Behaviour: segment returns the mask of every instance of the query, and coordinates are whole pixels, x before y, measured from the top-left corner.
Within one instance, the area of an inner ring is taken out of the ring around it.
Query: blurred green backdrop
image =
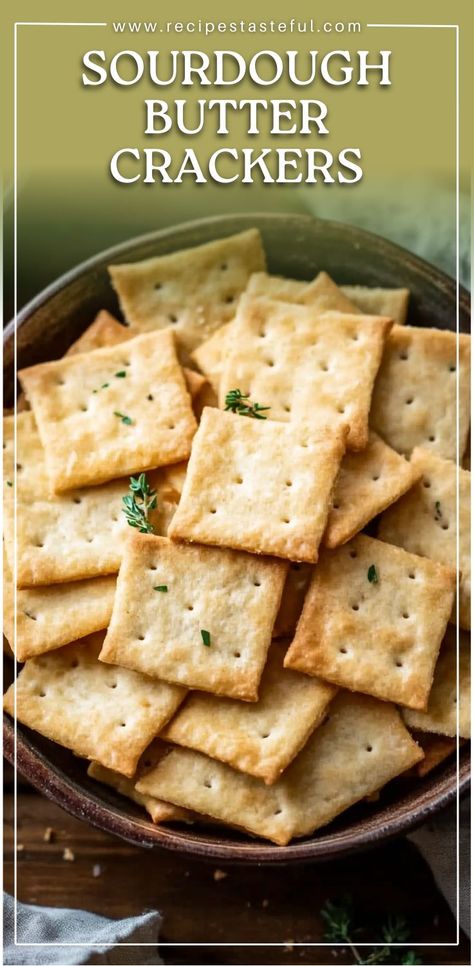
[[[461,192],[462,276],[466,281],[468,268],[468,192],[471,155],[472,88],[471,57],[472,6],[464,0],[419,0],[415,6],[408,0],[381,4],[375,0],[321,4],[317,9],[306,0],[290,6],[279,0],[255,4],[244,0],[233,9],[211,0],[157,8],[150,3],[92,2],[29,1],[3,8],[3,114],[6,124],[3,161],[5,193],[6,315],[11,313],[13,189],[13,22],[21,16],[22,21],[105,21],[107,26],[35,26],[25,23],[17,27],[18,129],[18,298],[20,306],[69,267],[112,244],[153,229],[207,215],[239,211],[302,211],[366,226],[413,249],[454,274],[456,34],[454,29],[367,27],[371,22],[459,23],[461,79]],[[194,49],[210,52],[216,47],[238,51],[247,56],[259,50],[370,50],[391,49],[391,88],[329,87],[318,82],[312,89],[292,87],[284,78],[276,87],[258,88],[245,81],[237,88],[157,88],[145,81],[128,88],[109,83],[97,88],[81,86],[82,55],[89,49],[104,49],[108,58],[119,50]],[[123,147],[161,146],[173,154],[191,146],[204,158],[219,147],[323,147],[336,153],[343,147],[361,147],[365,177],[357,185],[238,185],[196,184],[189,178],[179,185],[117,184],[107,170],[112,153]],[[227,138],[215,136],[213,123],[200,135],[187,138],[175,131],[158,138],[144,136],[144,98],[185,98],[212,97],[319,98],[327,103],[330,134],[321,139],[298,136],[246,136],[242,118],[237,118]],[[321,29],[313,33],[231,34],[115,33],[111,21],[153,20],[307,20],[312,16]],[[324,33],[322,23],[361,21],[361,33]]]

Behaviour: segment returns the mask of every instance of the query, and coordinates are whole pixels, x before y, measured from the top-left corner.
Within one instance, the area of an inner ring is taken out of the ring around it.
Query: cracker
[[[101,310],[96,316],[94,320],[86,329],[78,339],[74,341],[67,351],[65,356],[69,356],[81,353],[87,353],[99,348],[109,347],[120,344],[133,338],[136,333],[132,332],[130,328],[121,323],[110,313],[106,310]]]
[[[203,410],[207,407],[218,407],[218,400],[217,395],[210,383],[206,381],[203,387],[196,397],[193,403],[193,408],[197,421],[199,422],[202,416]]]
[[[103,577],[57,586],[17,591],[17,628],[16,657],[20,662],[54,649],[107,627],[111,616],[116,582],[115,577]],[[13,577],[4,550],[3,571],[3,605],[4,633],[13,650],[14,638],[14,598]]]
[[[97,349],[120,344],[136,336],[136,332],[118,321],[115,317],[105,310],[101,310],[93,322],[77,340],[68,349],[66,356],[87,352]],[[188,391],[192,399],[196,398],[206,384],[206,380],[201,374],[183,366],[183,373]]]
[[[395,325],[387,340],[380,370],[375,384],[370,418],[373,429],[390,445],[399,452],[409,455],[416,446],[422,446],[447,459],[456,460],[456,349],[457,335],[452,331]],[[459,337],[459,449],[462,455],[466,446],[470,415],[470,337],[462,333]]]
[[[218,394],[222,372],[227,354],[229,342],[233,327],[233,322],[229,322],[217,329],[210,338],[205,341],[194,350],[191,355],[192,360],[204,374],[217,395]]]
[[[257,553],[265,553],[297,561],[316,562],[321,537],[326,524],[332,488],[344,449],[345,426],[336,429],[330,434],[303,423],[282,424],[252,419],[206,407],[196,435],[180,502],[169,529],[171,539],[231,547]]]
[[[122,498],[128,491],[129,480],[117,480],[101,486],[77,490],[50,498],[48,477],[45,468],[44,455],[32,412],[18,414],[17,429],[17,584],[21,588],[73,581],[116,573],[120,566],[123,536],[129,529],[122,511]],[[14,570],[14,487],[6,484],[13,481],[13,438],[14,422],[12,417],[7,417],[4,421],[5,488],[4,539],[11,570]],[[156,533],[166,533],[175,508],[168,500],[170,493],[162,487],[158,472],[147,475],[150,485],[158,490],[158,507],[149,516]]]
[[[358,314],[358,309],[336,284],[326,272],[321,271],[312,282],[308,284],[304,291],[300,295],[296,300],[302,304],[316,308],[319,313],[334,311],[341,313]]]
[[[166,750],[166,746],[157,739],[143,752],[134,776],[129,778],[94,761],[90,762],[87,771],[88,776],[114,789],[121,795],[132,800],[146,809],[155,824],[168,821],[192,822],[193,817],[191,812],[137,791],[135,785],[138,779],[143,776],[149,768],[156,766]]]
[[[176,545],[167,539],[132,533],[127,541],[118,580],[113,614],[100,657],[102,661],[125,666],[158,678],[220,694],[255,702],[286,574],[286,566],[280,562],[260,558],[231,550]],[[210,634],[210,646],[204,646],[202,630]],[[157,591],[155,587],[167,587],[166,591]],[[242,628],[242,614],[246,624]]]
[[[280,605],[273,631],[273,637],[293,637],[303,605],[304,600],[311,577],[313,569],[312,565],[292,562],[289,567]]]
[[[359,535],[342,547],[322,554],[307,594],[295,637],[286,655],[285,666],[314,675],[338,685],[421,710],[426,709],[437,657],[452,606],[455,576],[453,571],[442,565],[365,536]]]
[[[411,552],[456,567],[456,465],[423,448],[414,448],[410,462],[421,475],[418,484],[383,515],[379,525],[379,537]],[[460,623],[465,629],[470,629],[471,589],[470,535],[470,472],[459,468],[459,555],[460,577],[459,612]],[[452,618],[455,623],[455,609]]]
[[[418,777],[424,777],[445,760],[456,750],[456,740],[439,735],[433,735],[421,732],[414,735],[415,739],[422,747],[425,757],[415,766]]]
[[[284,650],[281,644],[272,644],[260,683],[258,702],[252,705],[236,700],[197,693],[191,694],[178,713],[161,734],[162,739],[193,749],[224,762],[241,771],[262,779],[268,784],[275,782],[305,744],[310,735],[321,722],[336,691],[332,686],[300,674],[283,669]]]
[[[326,273],[321,272],[311,284],[278,276],[269,275],[264,272],[257,272],[250,277],[245,293],[245,299],[264,296],[275,300],[293,303],[301,302],[315,307],[321,312],[329,309],[354,314],[358,310],[347,298]],[[221,327],[207,340],[192,353],[192,358],[211,383],[216,392],[219,392],[220,380],[230,345],[233,331],[233,322]]]
[[[148,678],[123,668],[106,666],[97,661],[104,634],[95,634],[78,642],[28,661],[18,676],[16,684],[16,714],[21,723],[68,748],[81,757],[88,758],[129,777],[134,775],[141,754],[175,712],[185,696],[184,689]],[[14,684],[8,690],[4,699],[5,710],[13,716],[15,709]]]
[[[20,378],[32,406],[46,454],[48,472],[56,493],[80,486],[97,484],[121,476],[146,470],[187,458],[196,425],[183,375],[177,360],[172,332],[158,332],[137,337],[124,345],[100,349],[22,370]],[[124,371],[127,377],[118,377]]]
[[[118,571],[121,555],[120,543],[127,526],[121,510],[121,498],[127,491],[127,484],[124,480],[50,499],[48,477],[45,466],[44,455],[32,412],[23,412],[17,418],[17,582],[20,587],[76,580],[83,578],[110,574]],[[5,508],[4,525],[5,545],[11,570],[14,570],[14,527],[13,508],[14,486],[5,488]],[[13,482],[13,456],[14,417],[4,419],[4,437],[5,479]]]
[[[333,701],[326,722],[313,733],[302,751],[278,781],[270,786],[251,776],[243,774],[198,752],[186,748],[175,748],[136,785],[141,792],[161,797],[183,807],[189,807],[282,845],[287,844],[291,838],[304,836],[327,824],[340,813],[376,790],[421,759],[423,754],[402,723],[399,713],[393,706],[365,696],[340,693]]]
[[[280,276],[267,274],[266,272],[256,272],[250,278],[245,293],[246,296],[258,297],[263,296],[288,302],[297,302],[304,293],[308,286],[308,282]]]
[[[407,315],[410,293],[409,289],[404,288],[396,289],[366,287],[358,285],[344,285],[339,288],[345,296],[364,314],[384,315],[389,317],[399,324],[405,324]]]
[[[179,502],[183,487],[187,471],[188,462],[184,461],[155,471],[153,475],[154,482],[153,485],[157,490],[162,500],[166,500],[171,503],[176,504]]]
[[[232,338],[220,385],[219,400],[223,407],[228,391],[238,388],[260,404],[271,407],[267,416],[272,420],[294,423],[311,418],[316,423],[333,425],[346,424],[350,427],[347,443],[349,449],[364,449],[368,439],[368,418],[374,380],[380,364],[385,337],[392,324],[389,319],[329,312],[319,315],[313,307],[298,306],[263,298],[250,300],[246,296],[241,302],[232,330]]]
[[[224,323],[233,318],[237,302],[251,274],[265,267],[265,259],[260,234],[255,228],[242,233],[189,249],[131,264],[109,266],[112,283],[118,295],[124,316],[135,330],[146,331],[172,326],[177,338],[178,345],[189,353]]]
[[[457,707],[459,702],[459,734],[461,738],[471,738],[470,706],[471,702],[470,687],[470,643],[468,634],[461,634],[459,646],[459,692],[457,696],[457,655],[456,634],[454,628],[450,628],[445,640],[442,645],[436,666],[433,683],[429,698],[428,707],[425,712],[408,709],[403,709],[403,717],[408,727],[423,731],[452,737],[456,737]]]
[[[361,452],[345,454],[335,486],[333,500],[323,541],[324,545],[330,548],[334,548],[346,542],[361,530],[376,516],[397,500],[419,480],[421,473],[415,466],[382,441],[375,433],[370,432],[368,446]]]

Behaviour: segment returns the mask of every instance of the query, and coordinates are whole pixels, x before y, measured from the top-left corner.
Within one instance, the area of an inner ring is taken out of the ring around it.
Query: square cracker
[[[20,662],[54,649],[107,627],[111,616],[116,582],[115,577],[103,577],[57,586],[17,591],[17,627],[16,658]],[[14,645],[14,596],[13,577],[4,550],[3,571],[3,631],[13,651]]]
[[[282,424],[252,419],[206,407],[196,435],[180,502],[169,529],[171,539],[231,547],[257,553],[266,553],[296,561],[316,562],[318,547],[326,524],[333,484],[344,450],[345,427],[340,427],[330,434],[303,423]]]
[[[68,349],[66,356],[87,352],[100,348],[121,344],[135,337],[137,333],[120,322],[106,310],[101,310],[93,322],[77,340]],[[193,401],[206,384],[206,379],[199,373],[183,366],[183,373],[188,391]]]
[[[117,477],[139,472],[184,459],[188,456],[196,425],[183,375],[176,356],[172,333],[168,331],[139,336],[123,345],[100,349],[22,370],[19,378],[32,406],[46,454],[48,472],[56,493],[80,486],[97,484]],[[127,377],[117,377],[124,371]],[[131,422],[124,425],[123,417]]]
[[[166,751],[166,746],[157,738],[144,751],[139,761],[135,775],[131,779],[94,761],[90,762],[87,771],[88,776],[114,789],[121,795],[144,807],[156,825],[168,821],[183,821],[188,823],[193,821],[194,817],[191,812],[137,791],[135,787],[136,783],[150,768],[155,767]]]
[[[468,740],[471,736],[471,727],[470,708],[471,704],[470,681],[470,642],[468,634],[461,632],[459,647],[459,695],[457,695],[457,684],[456,677],[457,655],[456,634],[454,628],[450,627],[441,648],[435,670],[433,684],[430,694],[427,710],[423,712],[410,709],[403,709],[402,714],[408,727],[426,732],[434,733],[452,737],[456,737],[457,719],[457,711],[456,706],[459,701],[459,736]]]
[[[238,299],[252,273],[265,268],[265,259],[260,234],[255,228],[242,233],[189,249],[131,264],[114,265],[109,267],[112,283],[118,295],[124,316],[135,330],[146,331],[172,326],[179,346],[189,353],[221,326],[233,317]]]
[[[121,498],[127,491],[127,482],[122,480],[50,499],[44,452],[32,413],[28,411],[17,415],[17,464],[16,481],[17,513],[17,583],[22,588],[34,585],[44,585],[118,572],[121,555],[120,543],[127,526],[121,510]],[[5,488],[4,539],[11,572],[14,568],[14,486]],[[7,417],[4,421],[4,468],[6,481],[14,482],[14,417]]]
[[[352,304],[326,273],[321,272],[312,283],[303,282],[278,276],[269,275],[264,272],[256,272],[251,276],[245,292],[245,299],[264,296],[275,300],[293,303],[301,302],[316,307],[320,313],[329,309],[353,314],[358,312],[357,307]],[[192,358],[211,383],[216,392],[218,392],[222,373],[231,342],[233,322],[230,322],[220,328],[192,353]]]
[[[197,693],[191,694],[178,713],[161,734],[165,740],[190,748],[227,763],[238,770],[262,779],[268,784],[275,782],[308,740],[310,735],[323,719],[336,690],[333,686],[294,672],[283,669],[284,650],[282,644],[272,644],[260,683],[258,703],[251,705],[236,700]]]
[[[232,338],[220,385],[219,402],[223,407],[228,391],[238,388],[253,400],[271,408],[267,415],[269,419],[286,422],[311,419],[322,424],[333,425],[346,424],[350,427],[347,443],[349,449],[363,449],[368,439],[368,420],[374,380],[380,364],[385,338],[392,324],[389,319],[329,312],[321,314],[313,307],[290,304],[263,298],[251,299],[243,297],[232,329]]]
[[[423,448],[418,447],[413,450],[410,462],[420,474],[419,482],[397,503],[386,512],[380,520],[378,534],[379,538],[409,551],[449,565],[456,569],[456,509],[457,471],[459,474],[459,564],[460,568],[459,621],[463,628],[470,629],[471,594],[470,524],[470,505],[471,473]],[[455,608],[451,620],[456,621]]]
[[[251,776],[243,774],[198,752],[183,748],[174,749],[136,785],[141,792],[161,797],[183,807],[193,808],[218,820],[242,827],[252,834],[268,838],[280,845],[286,845],[291,838],[304,836],[327,824],[344,810],[377,790],[421,759],[423,754],[406,729],[397,710],[393,706],[362,695],[352,695],[346,692],[336,696],[330,708],[327,721],[312,734],[302,751],[276,783],[270,786]]]
[[[128,480],[121,479],[99,486],[77,490],[50,498],[44,455],[32,412],[24,412],[17,416],[17,531],[16,535],[17,555],[17,584],[21,588],[67,582],[116,573],[120,565],[123,535],[129,530],[122,510],[122,498],[128,491]],[[5,498],[4,529],[5,545],[12,573],[14,566],[14,487],[6,484],[14,481],[14,418],[8,416],[4,421]],[[158,508],[149,515],[157,533],[166,533],[174,508],[167,500],[168,493],[161,490],[160,474],[152,473],[147,476],[151,486],[158,489]]]
[[[77,755],[94,760],[105,766],[130,777],[134,775],[141,754],[175,712],[185,695],[184,689],[150,679],[132,671],[117,667],[106,667],[97,660],[104,634],[95,634],[78,642],[28,661],[4,697],[4,709],[13,716],[15,709],[15,686],[17,718],[21,723],[71,750]]]
[[[172,682],[250,701],[257,701],[258,687],[271,639],[271,632],[280,601],[287,568],[283,563],[229,550],[177,545],[167,539],[132,533],[127,541],[118,580],[113,614],[100,657],[102,661],[127,667]],[[201,630],[210,633],[210,646],[204,646]],[[168,587],[166,592],[154,589],[162,586]]]
[[[326,273],[320,273],[326,281],[326,303],[333,309],[354,314],[361,313],[366,315],[387,316],[402,325],[406,320],[410,293],[408,289],[394,289],[372,288],[360,286],[336,286]],[[245,291],[246,296],[266,296],[273,299],[306,304],[320,304],[324,294],[324,289],[321,279],[318,285],[259,272],[252,275]],[[228,323],[215,332],[213,336],[196,349],[191,355],[201,371],[206,374],[216,391],[218,390],[228,346],[230,343],[232,323]],[[330,289],[334,298],[329,301]]]
[[[370,418],[372,428],[390,445],[399,452],[409,455],[416,446],[422,446],[447,459],[456,460],[456,384],[459,375],[459,446],[461,455],[466,447],[470,416],[470,336],[463,334],[459,335],[459,374],[456,370],[456,334],[452,331],[395,325],[388,336],[381,365],[374,388]]]
[[[306,672],[344,687],[421,710],[426,708],[439,649],[451,611],[454,592],[455,573],[446,567],[360,534],[342,548],[324,552],[314,573],[294,639],[285,657],[285,666]],[[375,580],[368,579],[375,567]]]
[[[293,636],[297,625],[314,567],[310,564],[291,562],[289,567],[280,605],[273,631],[273,638]]]
[[[364,314],[384,315],[389,317],[399,324],[404,324],[407,316],[410,293],[409,289],[404,288],[396,289],[366,287],[358,285],[344,285],[339,288],[346,297]]]
[[[400,498],[420,477],[421,471],[381,440],[375,433],[370,432],[368,446],[363,451],[345,454],[335,486],[333,500],[323,541],[326,547],[334,548],[346,542],[365,527],[374,517]]]

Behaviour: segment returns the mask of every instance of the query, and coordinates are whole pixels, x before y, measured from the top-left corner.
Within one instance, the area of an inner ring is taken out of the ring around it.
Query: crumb
[[[292,952],[294,948],[294,944],[293,940],[287,940],[284,944],[284,951],[287,952]]]
[[[17,843],[17,844],[16,848],[17,852],[23,851],[25,847],[23,843]]]
[[[218,882],[226,878],[228,874],[228,873],[219,869],[215,869],[213,875],[214,881]]]
[[[190,876],[190,872],[191,871],[187,870],[184,873],[185,878]]]
[[[337,958],[338,954],[338,951],[335,949],[331,949],[331,955],[335,958]]]
[[[55,833],[53,828],[51,827],[47,827],[43,835],[43,841],[47,843],[54,841]]]
[[[99,864],[95,864],[92,869],[92,876],[95,878],[99,877],[102,873],[102,866]]]
[[[269,904],[269,900],[268,899],[264,899],[262,902],[262,906],[263,908],[267,908]]]
[[[247,900],[246,902],[246,906],[247,908],[251,908],[251,902]]]
[[[433,920],[433,925],[436,929],[439,925],[439,917],[437,916],[435,916]]]
[[[63,852],[63,853],[62,857],[64,861],[68,861],[72,862],[75,861],[75,854],[70,848],[66,847]]]

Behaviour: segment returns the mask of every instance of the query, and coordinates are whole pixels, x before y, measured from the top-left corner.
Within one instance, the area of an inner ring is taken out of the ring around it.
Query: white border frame
[[[455,247],[456,323],[457,346],[456,355],[457,376],[456,381],[456,543],[457,577],[456,633],[457,663],[456,686],[459,695],[459,459],[460,455],[459,436],[459,256],[460,226],[459,211],[460,161],[459,145],[460,137],[459,57],[459,24],[398,24],[368,23],[366,28],[401,29],[450,29],[455,31],[456,56],[455,77],[455,187],[456,209]],[[43,22],[15,21],[14,26],[14,195],[13,203],[14,219],[13,241],[14,253],[13,263],[14,275],[13,291],[14,319],[16,323],[18,311],[18,288],[17,284],[18,254],[17,216],[18,210],[18,85],[17,78],[18,56],[18,27],[24,26],[45,27],[104,27],[109,25],[105,22]],[[14,710],[14,945],[20,947],[32,946],[97,947],[114,947],[115,943],[26,943],[18,941],[17,890],[18,879],[17,820],[18,789],[17,776],[17,696],[15,687]],[[399,947],[403,948],[456,947],[460,944],[459,915],[459,700],[456,713],[457,724],[456,749],[456,943],[393,943],[390,948]],[[14,439],[14,484],[15,488],[14,517],[14,566],[13,571],[14,587],[17,581],[17,506],[16,502],[17,464],[17,328],[15,324],[14,335],[14,412],[15,416]],[[120,943],[119,946],[167,948],[176,946],[203,947],[285,947],[289,943],[165,943],[158,940],[154,943]],[[348,947],[348,943],[301,943],[293,942],[292,948]],[[15,592],[14,599],[14,649],[16,653],[17,629],[17,596]],[[384,943],[363,942],[358,944],[358,948],[373,948]],[[14,684],[17,677],[15,663]]]

